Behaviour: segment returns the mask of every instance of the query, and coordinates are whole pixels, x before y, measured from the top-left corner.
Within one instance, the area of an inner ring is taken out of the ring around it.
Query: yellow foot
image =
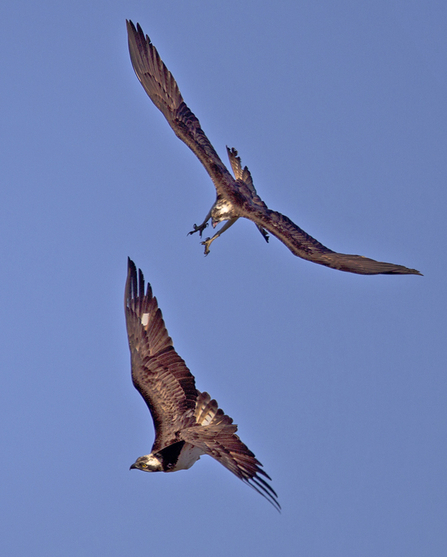
[[[200,243],[205,246],[205,248],[204,252],[205,256],[209,254],[210,252],[210,246],[213,240],[210,238],[208,238],[204,241]]]

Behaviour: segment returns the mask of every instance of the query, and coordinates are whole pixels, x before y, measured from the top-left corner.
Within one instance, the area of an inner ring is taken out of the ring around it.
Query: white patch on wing
[[[216,401],[212,401],[209,395],[202,393],[196,402],[197,407],[195,413],[196,422],[201,425],[205,426],[212,423],[218,411],[218,407]]]
[[[201,449],[192,445],[186,442],[180,454],[178,460],[175,466],[171,471],[176,471],[184,469],[188,469],[199,459],[202,454],[205,454]]]
[[[201,425],[205,426],[210,424],[213,419],[215,416],[216,412],[210,409],[207,413],[206,415],[202,415],[200,421]]]
[[[143,326],[147,326],[147,325],[149,321],[149,313],[144,313],[141,317],[141,322]]]

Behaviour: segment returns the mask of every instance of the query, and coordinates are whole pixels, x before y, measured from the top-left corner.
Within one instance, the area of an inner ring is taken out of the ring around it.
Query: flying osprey
[[[155,440],[150,454],[139,457],[130,468],[150,472],[171,472],[189,468],[204,454],[210,455],[263,496],[279,511],[280,507],[275,491],[263,478],[272,479],[262,470],[260,462],[236,434],[237,426],[218,406],[217,402],[206,392],[200,393],[195,386],[195,380],[184,361],[176,352],[166,329],[162,315],[149,283],[146,292],[143,273],[140,269],[138,274],[134,263],[129,259],[125,295],[125,312],[130,351],[133,384],[146,402],[153,419],[155,430]]]
[[[131,21],[127,21],[128,41],[131,60],[135,72],[144,89],[158,109],[162,112],[175,133],[195,154],[204,166],[211,178],[217,191],[217,199],[201,225],[194,225],[194,229],[189,234],[197,232],[201,235],[210,219],[213,226],[226,219],[226,224],[213,236],[201,243],[205,246],[205,254],[209,253],[211,243],[242,216],[254,222],[267,242],[268,231],[285,244],[294,255],[339,270],[361,274],[421,274],[419,271],[402,266],[373,260],[362,256],[337,253],[324,246],[297,226],[287,217],[278,212],[270,210],[257,194],[248,168],[242,166],[236,150],[227,148],[229,158],[235,177],[233,178],[221,160],[203,131],[198,120],[185,103],[174,78],[165,65],[147,35],[145,36],[139,24],[135,27]]]

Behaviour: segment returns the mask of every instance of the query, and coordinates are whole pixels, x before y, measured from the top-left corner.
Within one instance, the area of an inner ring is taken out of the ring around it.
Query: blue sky
[[[7,556],[162,555],[283,555],[329,557],[444,555],[447,546],[446,477],[446,287],[447,75],[446,4],[434,1],[304,2],[107,1],[37,2],[19,1],[4,4],[0,21],[1,161],[0,214],[1,275],[0,426],[1,435],[0,542]],[[153,426],[145,405],[131,383],[123,304],[127,255],[133,259],[151,283],[177,350],[195,375],[198,389],[208,391],[239,426],[239,434],[269,472],[283,508],[282,515],[211,458],[204,457],[187,472],[148,475],[128,470],[131,463],[153,446]],[[267,246],[252,222],[240,221],[213,244],[206,259],[198,238],[185,234],[207,214],[216,193],[198,159],[175,136],[136,80],[127,52],[126,17],[142,25],[176,79],[184,97],[223,159],[226,145],[237,148],[265,202],[332,249],[418,268],[425,276],[356,276],[297,259],[274,237]]]

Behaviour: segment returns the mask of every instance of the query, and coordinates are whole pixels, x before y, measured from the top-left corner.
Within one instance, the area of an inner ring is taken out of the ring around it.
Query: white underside
[[[189,469],[200,457],[204,452],[199,448],[187,443],[186,442],[179,456],[179,458],[175,466],[171,471],[176,471],[185,469]]]
[[[228,220],[234,216],[234,207],[232,203],[227,200],[223,199],[219,199],[212,208],[211,210],[212,224],[214,228],[217,224],[223,220]]]

